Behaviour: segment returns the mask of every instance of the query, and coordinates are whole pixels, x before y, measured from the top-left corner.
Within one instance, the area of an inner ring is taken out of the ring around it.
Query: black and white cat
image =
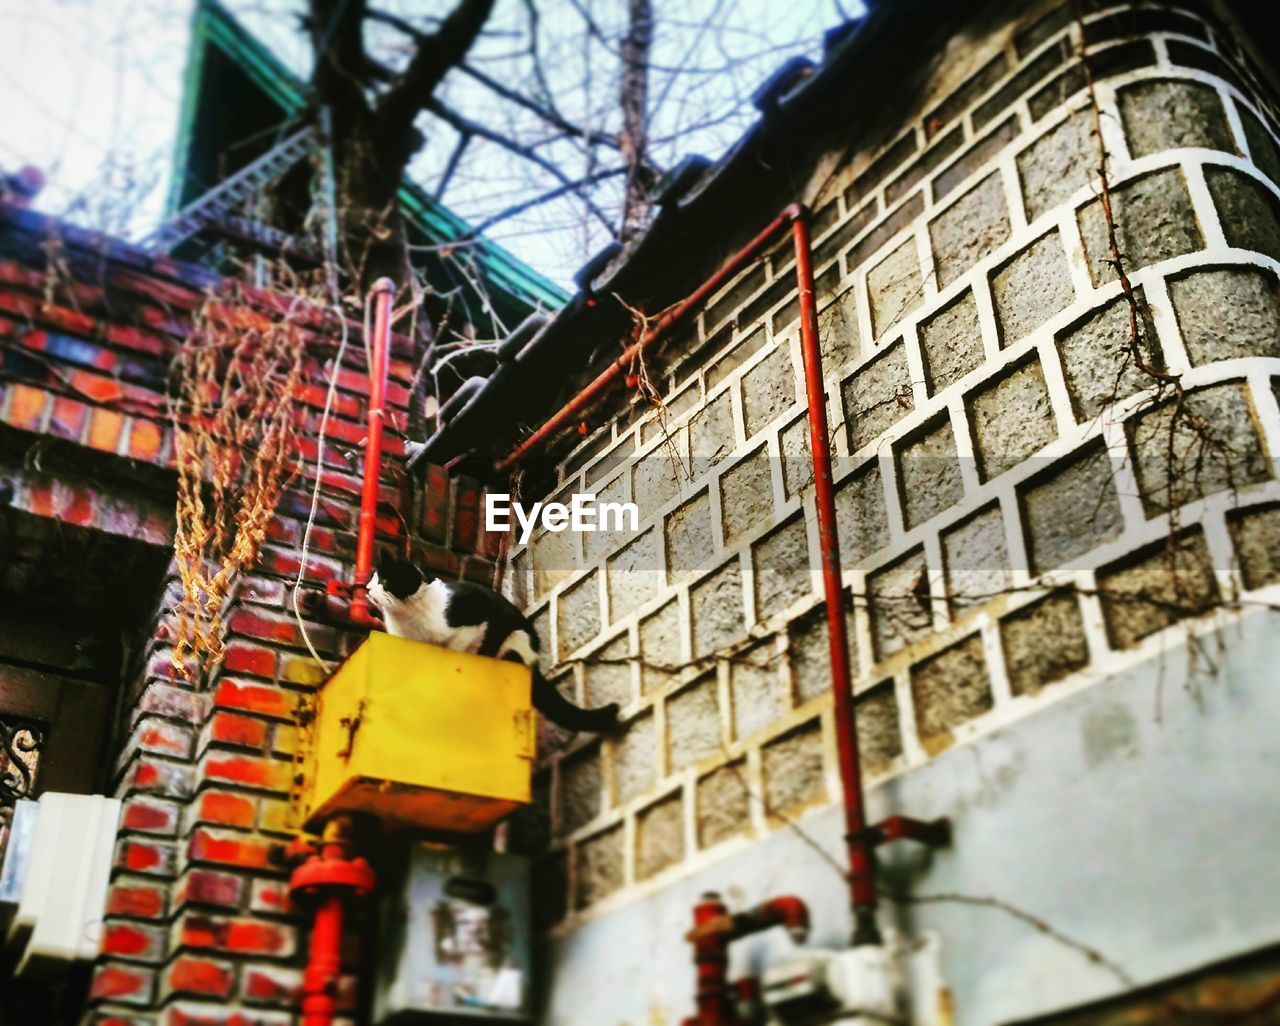
[[[528,618],[503,596],[484,586],[468,582],[449,582],[426,575],[410,562],[385,554],[367,585],[368,599],[380,610],[388,633],[457,650],[519,662],[533,669],[532,699],[534,707],[551,721],[570,731],[595,732],[605,731],[616,723],[617,703],[586,710],[569,701],[541,674],[538,665],[539,640]]]

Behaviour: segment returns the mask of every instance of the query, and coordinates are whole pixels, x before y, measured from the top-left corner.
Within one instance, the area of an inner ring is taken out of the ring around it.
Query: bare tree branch
[[[620,236],[625,242],[640,232],[647,222],[650,209],[648,189],[652,179],[645,173],[648,129],[647,112],[648,86],[648,64],[653,37],[653,15],[651,0],[629,0],[629,30],[622,44],[622,70],[620,99],[624,126],[620,138],[622,155],[627,171]]]

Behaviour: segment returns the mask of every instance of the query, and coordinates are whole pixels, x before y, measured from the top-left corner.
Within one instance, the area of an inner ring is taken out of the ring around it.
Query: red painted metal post
[[[351,621],[368,626],[377,622],[369,615],[366,585],[372,573],[384,424],[386,420],[386,397],[390,347],[391,311],[395,290],[394,282],[384,277],[374,282],[371,290],[374,301],[373,337],[371,346],[370,389],[367,418],[367,428],[353,593],[350,614]]]
[[[801,336],[824,587],[832,673],[838,758],[842,786],[854,926],[853,944],[879,944],[880,938],[875,916],[877,900],[872,844],[867,829],[853,702],[852,680],[846,624],[846,609],[835,507],[833,476],[810,239],[806,212],[792,221],[801,321]]]
[[[727,978],[729,930],[717,926],[730,920],[727,908],[717,893],[707,892],[694,908],[694,927],[688,936],[694,946],[694,957],[697,976],[696,993],[697,1016],[685,1020],[685,1026],[732,1026],[738,1021],[734,1002]]]
[[[341,950],[344,916],[344,899],[336,895],[323,900],[316,909],[311,930],[308,961],[303,976],[302,1026],[331,1026],[337,1011],[335,991],[341,970]]]
[[[621,355],[564,406],[506,457],[497,463],[495,469],[500,473],[508,471],[548,440],[555,432],[568,425],[610,386],[630,370],[637,355],[664,336],[674,326],[711,296],[720,286],[759,255],[805,209],[797,204],[790,205],[690,295],[666,311],[641,338],[625,349]]]

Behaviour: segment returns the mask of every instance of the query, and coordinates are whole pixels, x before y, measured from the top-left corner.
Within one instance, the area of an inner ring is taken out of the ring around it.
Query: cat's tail
[[[602,733],[616,726],[619,707],[617,702],[590,709],[583,708],[566,699],[553,684],[546,679],[538,669],[533,667],[532,700],[534,707],[550,721],[567,730],[578,732]]]

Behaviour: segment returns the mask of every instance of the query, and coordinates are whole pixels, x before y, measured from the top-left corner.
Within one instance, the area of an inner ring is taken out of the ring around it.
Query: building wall
[[[1280,433],[1274,376],[1280,369],[1280,163],[1275,106],[1226,25],[1201,3],[1101,4],[1084,22],[1120,251],[1140,309],[1141,361],[1131,344],[1128,304],[1110,259],[1103,205],[1093,178],[1101,160],[1071,5],[1011,5],[1008,22],[953,42],[915,110],[905,112],[879,144],[832,150],[811,170],[801,198],[814,210],[814,250],[845,581],[852,593],[858,733],[874,802],[921,796],[945,765],[982,771],[983,752],[1008,730],[1043,732],[1066,716],[1060,707],[1138,665],[1166,660],[1211,675],[1215,645],[1231,647],[1237,611],[1264,599],[1280,571],[1280,510],[1274,467]],[[774,857],[813,869],[798,831],[817,830],[828,852],[838,851],[831,809],[839,794],[791,253],[784,245],[729,283],[650,369],[665,406],[621,403],[560,465],[555,497],[585,491],[640,506],[635,535],[541,533],[511,554],[508,588],[533,613],[564,688],[584,702],[621,701],[626,726],[611,738],[551,738],[540,781],[547,846],[539,890],[553,946],[548,1023],[677,1022],[692,1010],[693,976],[680,943],[681,908],[723,871],[740,903],[766,898],[746,869]],[[915,885],[999,897],[1000,880],[972,875],[995,841],[965,838],[969,806],[919,799],[894,810],[956,818],[958,847]],[[1028,981],[1012,1004],[1023,1017],[1099,995],[1107,984],[1037,989]],[[838,879],[789,883],[782,872],[764,878],[838,909],[846,902]],[[978,1024],[1011,1007],[968,988],[957,1019]],[[949,917],[943,948],[973,943],[985,920]],[[1045,870],[1074,885],[1092,869],[1062,858]],[[579,1002],[587,979],[619,981],[600,1002]],[[620,942],[638,922],[664,925],[640,946]],[[1142,975],[1187,968],[1154,952]],[[1011,813],[1003,835],[1016,847],[1024,822]],[[1056,950],[1036,972],[1053,973],[1068,954]],[[664,943],[657,973],[644,961]]]
[[[306,920],[289,903],[281,850],[297,831],[289,800],[296,794],[299,729],[324,670],[310,657],[290,601],[316,478],[317,441],[337,335],[321,310],[304,314],[309,382],[302,396],[304,466],[285,493],[255,571],[239,580],[226,622],[227,658],[209,678],[183,679],[170,665],[176,580],[170,567],[167,592],[144,616],[144,650],[112,679],[120,720],[97,725],[113,756],[106,789],[125,801],[106,913],[103,955],[91,981],[89,1022],[119,1026],[286,1026],[294,1021],[305,954]],[[0,429],[27,458],[1,463],[7,504],[22,515],[112,541],[108,553],[142,545],[165,566],[173,554],[173,441],[164,398],[170,362],[215,277],[25,212],[0,208],[0,329],[5,367],[0,382]],[[443,574],[493,582],[496,553],[478,531],[479,486],[428,467],[429,490],[420,502],[405,485],[398,433],[388,437],[378,528],[383,541],[412,545],[418,559]],[[352,575],[367,397],[367,373],[357,325],[353,326],[327,429],[320,501],[305,560],[305,582],[314,587]],[[389,392],[395,424],[403,429],[412,365],[406,339],[396,339]],[[321,656],[335,662],[360,636],[307,617],[306,633]],[[127,582],[119,556],[96,567],[107,578],[93,622],[110,620],[111,584]],[[265,294],[238,311],[252,324],[283,308]],[[349,977],[343,991],[350,1007],[357,988]],[[77,571],[55,561],[42,570]],[[17,541],[5,535],[0,542],[10,552]]]

